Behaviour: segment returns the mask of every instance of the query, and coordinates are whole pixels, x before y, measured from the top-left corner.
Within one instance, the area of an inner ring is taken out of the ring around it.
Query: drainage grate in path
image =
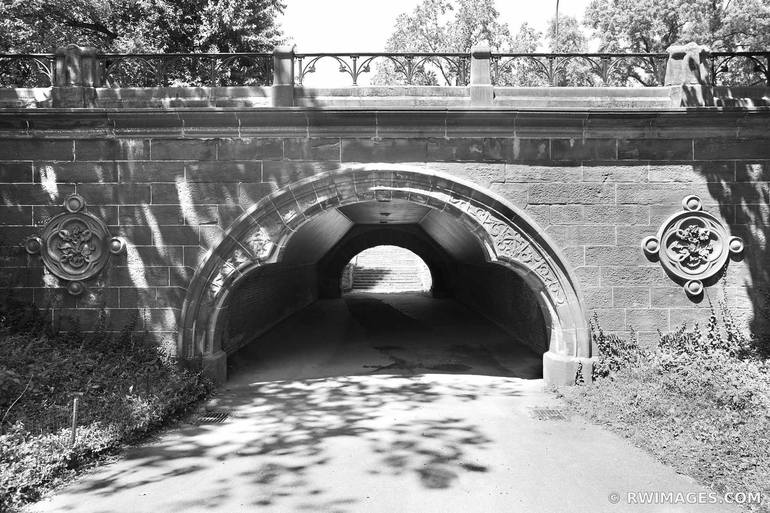
[[[567,420],[563,410],[555,408],[534,407],[530,408],[530,413],[533,418],[543,421],[548,420]]]
[[[201,425],[199,424],[216,424],[225,422],[229,418],[230,414],[228,411],[222,410],[210,410],[202,413],[198,415],[193,424]]]

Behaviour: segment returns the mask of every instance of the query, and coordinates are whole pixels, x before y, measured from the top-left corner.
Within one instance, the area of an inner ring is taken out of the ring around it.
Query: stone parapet
[[[417,107],[421,108],[525,110],[537,109],[558,111],[587,109],[599,111],[652,111],[706,107],[719,107],[751,109],[770,106],[770,87],[716,87],[696,85],[638,88],[596,87],[522,88],[485,86],[486,100],[475,99],[471,87],[441,86],[366,86],[331,88],[291,87],[293,96],[290,101],[286,97],[276,104],[276,87],[245,86],[219,87],[94,88],[82,87],[10,89],[0,89],[0,109],[79,108],[86,106],[92,109],[192,109],[204,107],[226,108],[263,107],[347,108],[351,109],[380,108],[392,109]]]
[[[438,87],[404,86],[378,87],[360,87],[355,84],[360,69],[351,70],[354,86],[346,88],[311,88],[302,86],[302,77],[307,70],[295,70],[295,61],[303,59],[292,46],[277,47],[272,53],[272,87],[184,87],[104,88],[101,77],[105,63],[94,48],[71,45],[58,48],[53,56],[52,87],[38,89],[0,89],[0,108],[141,108],[250,107],[379,108],[438,107],[443,108],[590,109],[594,110],[619,109],[631,111],[702,107],[733,107],[752,108],[770,105],[770,87],[714,87],[711,83],[714,73],[709,67],[709,49],[694,43],[670,46],[663,87],[497,87],[492,84],[492,61],[496,58],[487,44],[475,45],[467,56],[461,56],[471,72],[466,86]],[[336,54],[314,54],[336,59]],[[464,78],[468,71],[464,67],[461,74]]]

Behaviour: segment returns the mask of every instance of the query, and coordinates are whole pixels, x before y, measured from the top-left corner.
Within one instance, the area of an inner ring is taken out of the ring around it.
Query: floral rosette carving
[[[67,211],[52,218],[45,226],[40,236],[34,236],[27,239],[24,245],[30,254],[40,253],[43,263],[52,274],[69,282],[67,286],[68,291],[75,295],[82,293],[85,289],[84,281],[96,275],[104,268],[111,254],[118,254],[126,248],[123,238],[112,237],[105,223],[97,217],[85,211],[85,200],[77,195],[71,195],[66,200],[64,206]]]
[[[642,249],[651,260],[657,258],[668,274],[683,283],[686,293],[691,296],[699,296],[703,291],[703,282],[719,273],[727,263],[730,256],[736,256],[743,251],[743,241],[738,237],[730,237],[725,227],[718,218],[702,210],[702,204],[698,196],[687,196],[682,202],[684,210],[670,217],[659,229],[657,236],[647,237],[642,243]]]

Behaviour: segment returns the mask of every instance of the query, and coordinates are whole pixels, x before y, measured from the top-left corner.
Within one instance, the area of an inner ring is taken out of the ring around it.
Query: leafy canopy
[[[518,32],[513,35],[508,24],[499,20],[500,15],[493,0],[424,0],[410,13],[403,13],[396,18],[393,30],[385,45],[386,52],[449,52],[468,53],[475,45],[485,43],[495,52],[527,53],[537,51],[542,41],[542,34],[526,23],[521,24]],[[436,59],[418,66],[411,83],[424,85],[451,84],[462,84],[467,77],[467,68]],[[372,81],[381,84],[395,84],[404,82],[406,74],[397,72],[397,67],[391,63],[379,64],[378,72]],[[506,68],[497,75],[498,82],[519,85],[532,85],[524,83],[524,75]]]
[[[0,52],[50,52],[56,47],[71,44],[96,47],[106,52],[255,52],[268,50],[282,42],[280,30],[275,18],[286,8],[283,0],[11,0],[0,3]]]
[[[733,51],[766,50],[770,45],[770,3],[766,0],[593,0],[586,9],[585,24],[593,29],[601,52],[664,53],[670,45],[694,42],[703,45],[713,51]],[[645,85],[661,85],[665,72],[665,60],[645,59],[644,62],[626,66],[620,73]],[[721,72],[720,82],[745,85],[762,82],[763,78],[755,72],[756,62],[749,59],[731,61],[729,71]]]
[[[664,52],[672,44],[694,41],[708,47],[713,51],[763,50],[770,46],[770,3],[766,0],[593,0],[586,9],[585,23],[594,29],[600,43],[600,50],[610,52]]]

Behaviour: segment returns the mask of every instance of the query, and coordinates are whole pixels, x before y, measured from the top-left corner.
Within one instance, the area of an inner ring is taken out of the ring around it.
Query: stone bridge
[[[383,87],[311,88],[294,86],[291,51],[276,50],[272,87],[102,88],[88,78],[88,54],[71,48],[57,65],[56,83],[49,89],[0,89],[0,285],[3,293],[46,309],[62,329],[76,320],[83,331],[94,330],[104,312],[109,330],[119,331],[128,324],[154,338],[168,351],[223,381],[228,355],[315,299],[340,295],[341,269],[356,252],[381,244],[399,245],[420,255],[432,271],[434,295],[455,298],[497,323],[543,354],[546,382],[572,384],[579,369],[589,378],[592,359],[589,319],[595,315],[604,331],[638,335],[644,343],[686,322],[707,322],[713,305],[723,298],[757,334],[767,333],[770,257],[767,239],[770,222],[770,115],[767,88],[717,88],[704,83],[691,62],[672,52],[664,88],[502,88],[489,84],[489,51],[474,49],[469,87]]]

